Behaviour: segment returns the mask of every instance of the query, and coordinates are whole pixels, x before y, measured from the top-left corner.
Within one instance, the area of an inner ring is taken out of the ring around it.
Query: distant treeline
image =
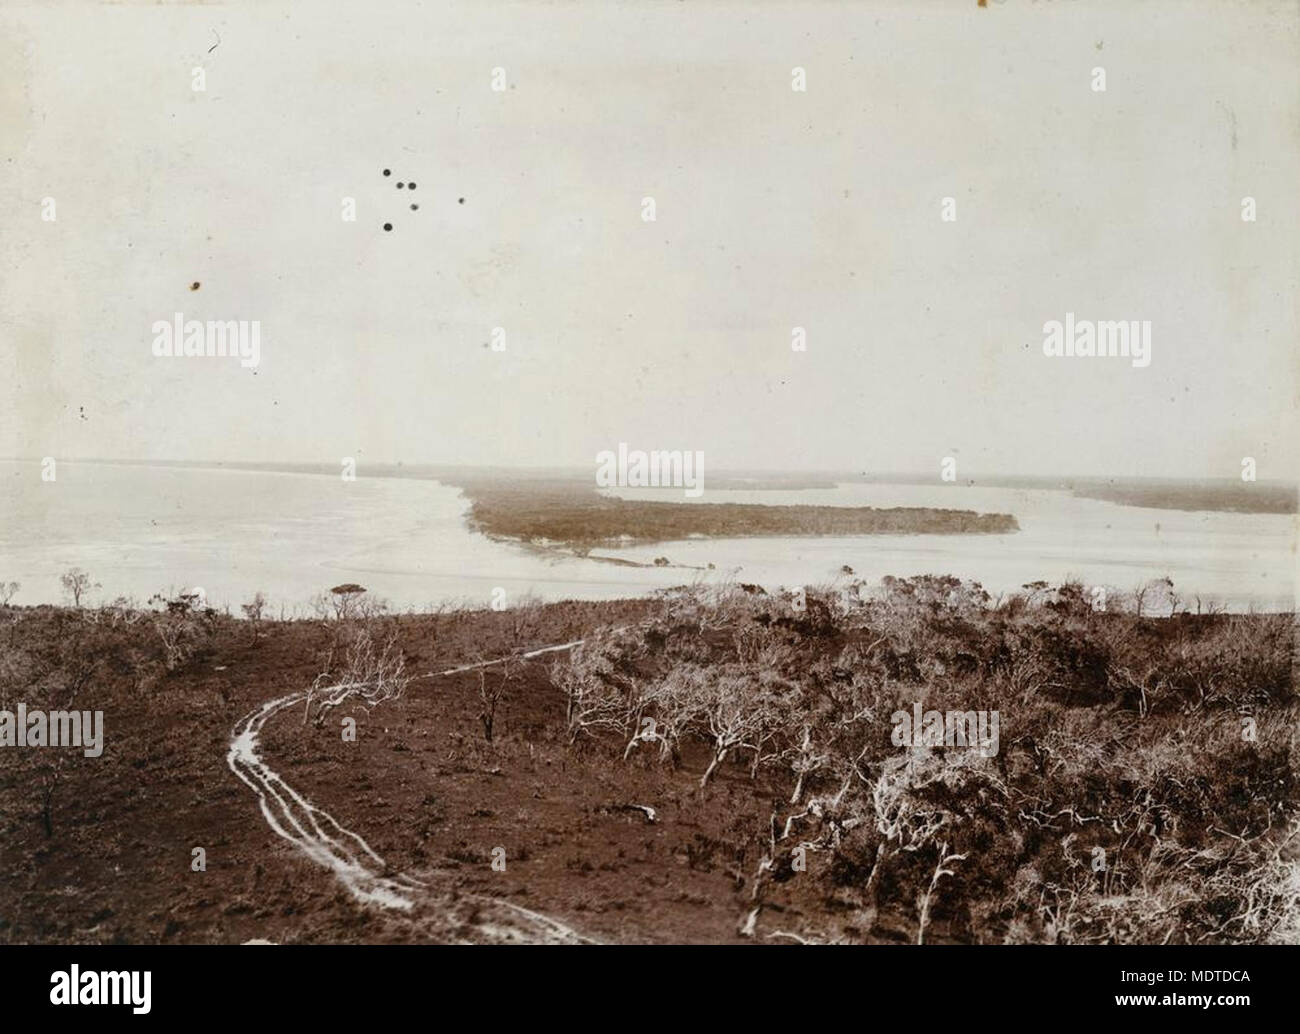
[[[1297,492],[1295,487],[1279,484],[1233,482],[1137,484],[1114,482],[1085,482],[1075,486],[1074,495],[1131,506],[1189,511],[1206,511],[1256,513],[1295,513],[1297,509]]]
[[[1258,513],[1296,513],[1300,508],[1300,489],[1296,484],[1277,480],[1249,482],[1234,479],[1086,478],[1069,476],[997,475],[967,477],[956,483],[938,482],[933,474],[845,471],[818,473],[778,472],[712,472],[707,480],[710,490],[788,490],[832,489],[840,484],[876,484],[998,488],[1061,491],[1127,506],[1192,511]],[[368,476],[440,481],[469,491],[469,486],[493,486],[507,481],[528,483],[531,492],[563,485],[566,491],[585,491],[591,481],[575,468],[520,468],[451,466],[439,464],[365,463],[362,472]],[[79,460],[89,462],[168,467],[274,471],[339,476],[337,462],[253,462]],[[954,513],[966,511],[928,510],[932,513]],[[811,534],[839,534],[838,532],[807,532]]]
[[[980,514],[972,511],[928,508],[881,508],[828,506],[683,503],[630,501],[598,495],[588,483],[561,479],[521,483],[481,479],[461,479],[457,481],[472,502],[470,525],[486,535],[535,542],[543,540],[582,549],[633,542],[643,544],[697,537],[838,536],[889,534],[970,534],[1009,533],[1019,530],[1015,518],[1007,514]]]
[[[1077,497],[1095,499],[1133,507],[1190,511],[1256,513],[1297,513],[1300,493],[1296,484],[1277,480],[1247,482],[1236,479],[1096,478],[993,475],[966,478],[950,487],[970,486],[1024,490],[1068,491]],[[846,483],[934,485],[935,481],[932,475],[898,474],[876,475],[846,474],[837,479]]]

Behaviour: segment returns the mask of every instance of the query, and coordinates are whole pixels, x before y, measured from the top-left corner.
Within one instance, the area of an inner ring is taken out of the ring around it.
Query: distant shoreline
[[[934,476],[905,472],[873,474],[865,472],[725,471],[710,475],[707,488],[730,491],[795,491],[833,488],[840,484],[928,485],[939,488],[996,488],[1065,492],[1071,495],[1133,507],[1198,512],[1293,514],[1300,512],[1300,484],[1280,479],[1262,479],[1251,483],[1233,479],[1019,475],[994,474],[966,477],[955,483],[939,482]],[[573,482],[576,486],[588,481],[589,473],[577,468],[516,468],[493,466],[457,466],[441,464],[365,463],[360,464],[368,476],[418,480],[433,480],[464,489],[466,484],[498,479],[523,484],[548,481]],[[139,460],[69,457],[65,462],[110,465],[284,473],[338,476],[338,465],[318,462]],[[9,462],[40,462],[32,457],[4,457]]]
[[[521,543],[554,551],[570,550],[580,557],[595,548],[622,548],[689,539],[723,539],[796,536],[817,537],[851,537],[890,534],[1006,534],[1020,530],[1015,517],[1007,513],[983,514],[964,509],[804,505],[778,506],[742,503],[683,503],[634,501],[598,494],[594,480],[569,476],[525,476],[439,471],[392,473],[379,475],[434,480],[460,490],[471,505],[465,519],[470,530],[499,541]],[[157,462],[124,465],[157,466],[187,469],[221,469],[325,475],[320,465],[207,465]]]
[[[424,605],[433,599],[476,598],[498,584],[515,593],[537,589],[546,599],[604,599],[621,592],[639,595],[678,581],[738,578],[767,586],[823,581],[855,572],[866,577],[947,572],[982,580],[996,591],[1013,591],[1029,580],[1079,577],[1108,591],[1170,575],[1181,588],[1236,609],[1293,607],[1294,517],[1179,514],[1080,500],[1068,493],[997,489],[944,493],[932,483],[909,489],[846,484],[836,491],[746,493],[720,490],[704,501],[661,502],[677,493],[599,493],[591,478],[527,475],[469,477],[465,471],[393,470],[362,465],[354,485],[321,465],[159,463],[66,460],[57,473],[69,490],[67,507],[50,507],[54,485],[42,485],[40,462],[10,462],[5,471],[11,506],[4,536],[14,551],[1,576],[24,585],[19,602],[54,602],[61,598],[58,574],[79,561],[97,578],[141,599],[175,584],[202,586],[221,603],[238,604],[253,589],[271,589],[277,602],[306,607],[325,579],[359,581],[403,607]],[[943,508],[948,499],[971,509]]]

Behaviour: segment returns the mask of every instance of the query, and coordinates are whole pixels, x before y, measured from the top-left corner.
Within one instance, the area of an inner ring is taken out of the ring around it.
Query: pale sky
[[[6,5],[0,24],[0,455],[166,459],[338,461],[582,466],[621,441],[634,448],[703,450],[710,468],[929,470],[953,454],[966,472],[1235,477],[1249,454],[1264,478],[1296,475],[1300,272],[1300,4],[1292,2],[1143,2],[916,0],[906,3],[256,3]],[[1151,320],[1152,363],[1044,357],[1042,325],[1070,311],[1080,319]],[[180,311],[188,319],[261,321],[261,363],[255,372],[228,358],[154,358],[151,325]],[[506,352],[486,348],[494,326],[506,328]],[[807,328],[807,352],[791,351],[793,326]],[[1257,222],[1241,221],[1242,197],[1256,198]],[[794,66],[806,69],[807,92],[790,89]],[[940,220],[942,198],[956,200],[956,222]],[[341,219],[343,197],[356,198],[356,222]],[[492,91],[493,68],[504,67],[508,90]],[[655,198],[656,221],[642,221],[644,196]],[[1106,92],[1091,89],[1095,67],[1105,68]],[[192,69],[203,67],[206,91],[192,90]]]

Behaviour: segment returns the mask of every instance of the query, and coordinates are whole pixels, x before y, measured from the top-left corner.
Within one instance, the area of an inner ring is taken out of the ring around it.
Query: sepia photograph
[[[12,0],[0,10],[0,987],[19,1015],[189,1019],[272,967],[289,983],[462,981],[472,997],[573,983],[579,966],[625,1010],[683,965],[733,967],[783,999],[803,983],[874,980],[921,996],[936,981],[968,995],[1015,969],[1034,985],[1077,973],[1051,1002],[1092,1019],[1156,1007],[1238,1017],[1283,999],[1300,957],[1300,739],[1296,620],[1300,490],[1300,4],[1293,0],[161,0]]]

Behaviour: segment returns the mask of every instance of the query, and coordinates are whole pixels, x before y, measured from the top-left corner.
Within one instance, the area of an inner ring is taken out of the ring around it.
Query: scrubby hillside
[[[813,939],[938,938],[971,941],[1163,942],[1250,941],[1297,937],[1300,842],[1292,619],[1288,616],[1194,616],[1154,619],[1097,609],[1079,586],[1033,590],[993,608],[980,588],[941,578],[892,581],[865,598],[859,588],[775,599],[761,594],[684,595],[647,626],[594,638],[557,671],[555,682],[568,693],[571,735],[628,763],[682,764],[691,754],[705,788],[719,763],[743,770],[751,781],[755,838],[718,844],[752,903],[744,927]],[[929,740],[906,732],[916,713],[971,720]]]
[[[347,593],[316,621],[237,621],[188,606],[0,609],[0,707],[103,709],[105,750],[97,759],[67,749],[0,748],[0,939],[19,941],[398,941],[474,939],[485,921],[468,894],[512,902],[607,941],[1244,942],[1300,940],[1300,826],[1293,617],[1286,615],[1140,617],[1112,598],[1104,611],[1077,586],[1036,587],[995,603],[977,587],[938,577],[769,595],[753,586],[670,592],[657,599],[394,616]],[[408,914],[367,905],[268,827],[254,797],[224,762],[235,723],[265,700],[314,686],[310,702],[266,727],[260,753],[285,781],[367,842],[393,873],[418,877],[429,898]],[[525,650],[579,639],[581,646],[528,661]],[[436,678],[429,673],[503,657],[513,660]],[[205,848],[206,870],[193,869],[193,848]]]

